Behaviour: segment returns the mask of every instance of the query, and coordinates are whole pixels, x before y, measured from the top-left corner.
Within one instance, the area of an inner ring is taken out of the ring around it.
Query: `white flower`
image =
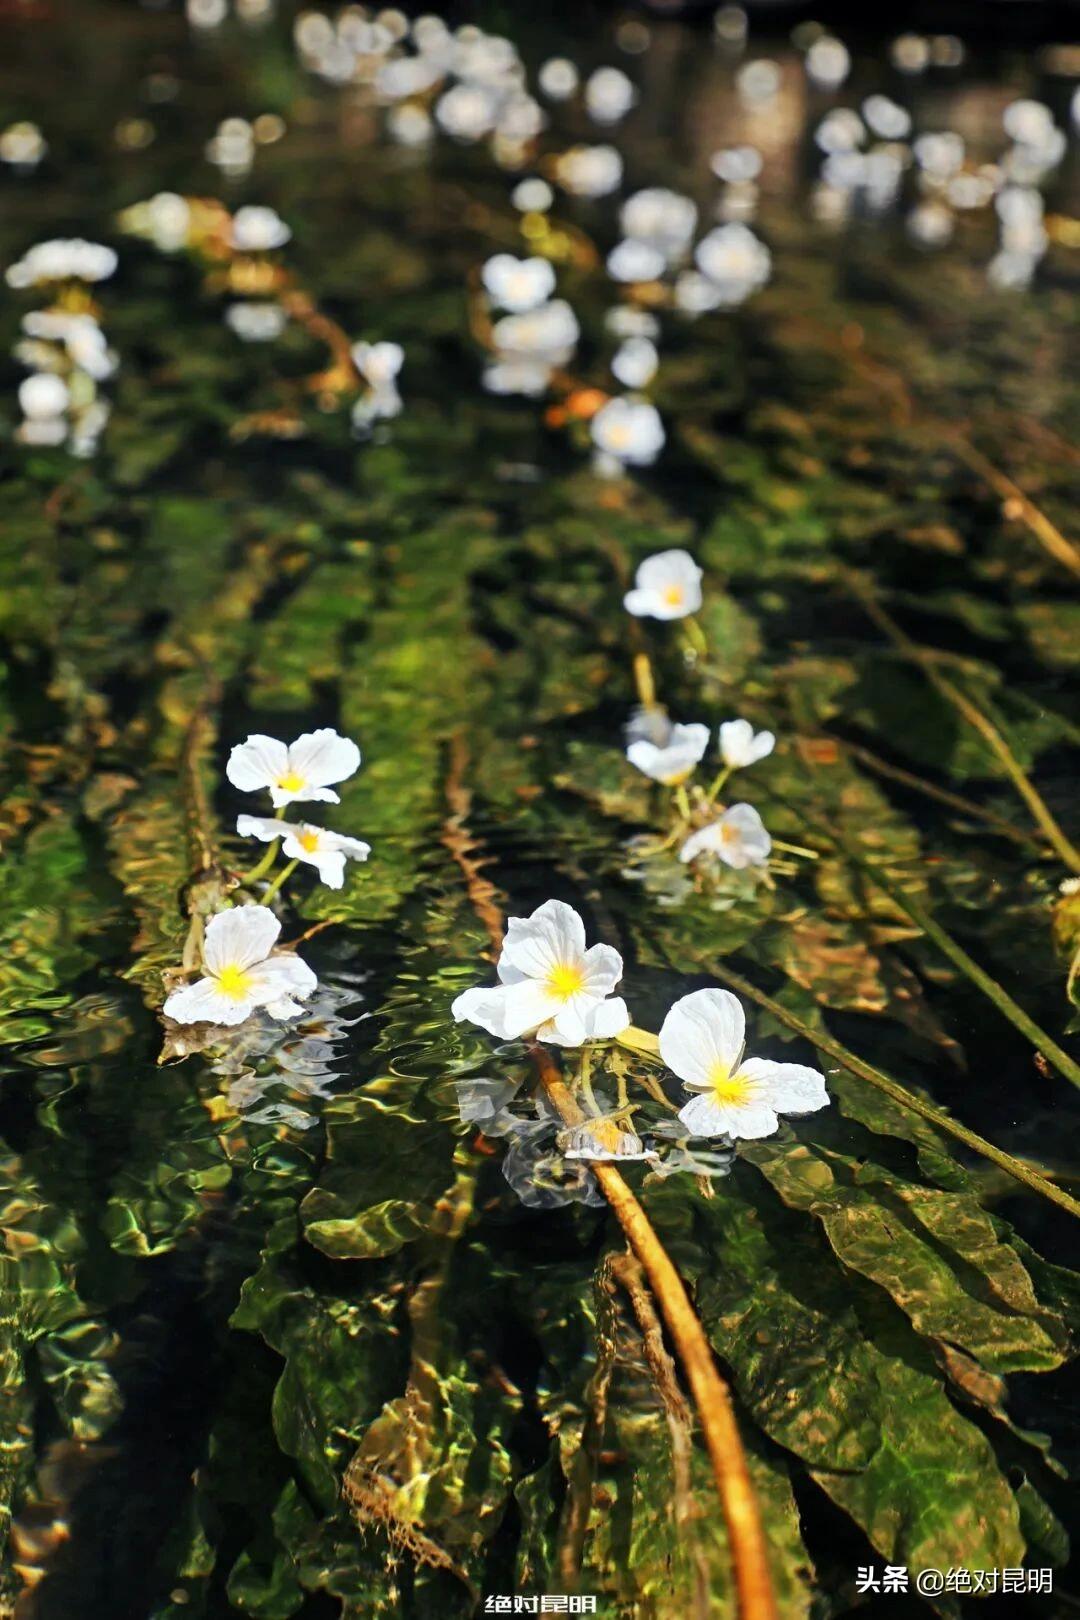
[[[529,311],[546,302],[554,290],[556,281],[554,269],[548,260],[538,256],[521,259],[507,253],[499,253],[488,259],[481,270],[483,285],[496,306],[515,313]]]
[[[914,157],[921,170],[934,180],[947,180],[960,172],[965,159],[965,144],[962,136],[953,131],[925,133],[916,139],[913,146]]]
[[[758,1058],[744,1059],[745,1021],[742,1006],[734,995],[722,989],[704,989],[680,998],[669,1011],[659,1033],[662,1061],[697,1095],[680,1110],[679,1118],[692,1134],[699,1137],[762,1138],[778,1130],[778,1114],[807,1114],[828,1105],[830,1101],[822,1074],[808,1067]]]
[[[163,1006],[164,1015],[181,1023],[208,1022],[225,1025],[241,1024],[256,1008],[265,1007],[273,1018],[288,1018],[304,1011],[294,998],[310,995],[317,987],[316,974],[292,952],[270,956],[282,925],[268,907],[253,905],[233,908],[213,916],[207,926],[203,943],[203,964],[206,976],[170,995]]]
[[[426,145],[434,136],[434,124],[425,107],[408,101],[407,103],[389,108],[386,119],[386,130],[391,139],[406,147],[417,148]]]
[[[492,338],[496,351],[495,361],[484,373],[484,385],[492,392],[502,394],[518,393],[533,396],[543,393],[554,367],[566,364],[572,356],[580,331],[576,317],[570,305],[563,300],[556,299],[527,312],[504,316],[493,325]]]
[[[761,172],[764,163],[760,153],[754,146],[742,145],[736,147],[720,149],[710,157],[710,167],[715,175],[726,183],[734,185],[746,185],[756,180]]]
[[[665,620],[681,618],[698,611],[702,604],[701,580],[703,572],[686,550],[674,549],[649,556],[637,569],[634,588],[624,598],[624,606],[635,617],[647,616]]]
[[[622,70],[611,66],[599,68],[591,74],[585,85],[585,102],[588,113],[597,122],[607,124],[618,122],[634,105],[638,98],[638,93],[633,83]]]
[[[622,975],[622,957],[611,947],[599,943],[586,950],[584,924],[576,910],[562,902],[549,899],[528,918],[509,918],[501,956],[497,965],[499,986],[466,990],[454,1000],[451,1011],[456,1021],[469,1020],[502,1040],[530,1036],[568,1046],[578,1046],[586,1040],[612,1037],[630,1025],[625,1001],[611,994]]]
[[[664,256],[658,248],[645,241],[627,238],[616,245],[608,255],[606,263],[608,274],[615,280],[625,283],[640,283],[655,280],[663,274],[666,264]]]
[[[24,379],[18,388],[18,400],[21,410],[28,419],[38,421],[57,418],[65,412],[70,402],[69,390],[63,380],[55,374],[44,372],[34,374]]]
[[[617,149],[609,145],[581,146],[572,147],[555,160],[555,174],[559,184],[567,191],[574,195],[594,198],[606,195],[617,189],[622,180],[623,160]]]
[[[954,228],[954,218],[950,209],[943,203],[933,200],[925,200],[910,211],[905,222],[906,230],[913,240],[921,246],[930,248],[945,245],[952,236]]]
[[[459,140],[467,142],[478,140],[494,128],[498,106],[497,98],[486,86],[476,83],[458,83],[447,91],[436,104],[435,113],[436,120],[446,133]]]
[[[625,397],[618,397],[607,401],[591,419],[590,428],[592,441],[598,450],[624,464],[642,466],[651,465],[665,443],[665,434],[661,418],[655,407],[646,402]]]
[[[773,843],[754,807],[746,803],[737,803],[725,810],[720,817],[692,834],[681,847],[679,858],[684,864],[704,852],[715,855],[725,864],[737,870],[765,863]]]
[[[227,325],[243,342],[261,342],[274,341],[282,332],[287,322],[287,313],[280,305],[269,301],[244,301],[232,303],[226,308],[224,317]]]
[[[625,237],[648,243],[662,253],[667,263],[672,263],[682,256],[693,236],[699,211],[692,199],[666,187],[652,187],[639,190],[627,199],[620,212],[620,227]]]
[[[823,35],[814,41],[806,53],[805,64],[808,75],[814,84],[824,89],[835,90],[844,82],[850,70],[851,62],[850,54],[843,42],[834,36]]]
[[[849,108],[833,108],[822,120],[815,133],[815,141],[819,148],[829,155],[853,151],[864,143],[867,131],[858,113]]]
[[[611,1118],[594,1118],[561,1134],[559,1144],[566,1159],[600,1162],[636,1160],[655,1160],[659,1157],[655,1150],[645,1149],[641,1140],[632,1129]]]
[[[379,388],[393,384],[401,370],[404,360],[404,350],[399,344],[387,341],[375,342],[359,342],[352,347],[352,357],[360,373],[372,387]]]
[[[515,208],[522,212],[546,213],[553,206],[554,194],[548,182],[538,177],[527,177],[516,184],[511,196],[511,202]]]
[[[579,83],[579,76],[577,68],[570,59],[555,57],[542,64],[538,76],[538,83],[542,93],[551,100],[564,101],[575,93]]]
[[[626,758],[647,776],[666,785],[673,785],[683,782],[693,771],[704,755],[710,739],[710,727],[700,723],[684,724],[673,724],[666,740],[662,745],[640,736],[630,742],[626,750]]]
[[[1046,105],[1029,98],[1021,98],[1009,104],[1004,110],[1002,121],[1005,131],[1013,140],[1025,144],[1038,145],[1054,128],[1052,111]]]
[[[286,858],[310,864],[317,869],[321,881],[331,888],[340,889],[343,885],[346,858],[364,862],[372,851],[367,843],[306,823],[290,823],[280,819],[242,814],[237,818],[237,833],[242,836],[254,837],[268,844],[283,837],[282,849]]]
[[[611,370],[616,379],[626,387],[637,388],[646,387],[656,374],[659,362],[658,352],[653,342],[648,337],[632,337],[624,340],[611,361]]]
[[[292,233],[273,208],[259,205],[246,205],[237,210],[231,224],[231,236],[233,248],[243,252],[260,252],[272,250],[282,246],[291,239]]]
[[[35,168],[48,151],[48,146],[38,126],[30,121],[19,121],[7,127],[0,136],[0,161],[17,168]]]
[[[77,238],[73,239],[52,239],[35,245],[15,264],[9,267],[6,273],[7,284],[15,288],[23,288],[48,282],[73,279],[94,282],[109,278],[117,268],[117,257],[113,249]]]
[[[695,257],[700,270],[715,284],[724,303],[737,304],[767,283],[771,269],[771,256],[767,247],[742,223],[734,222],[716,228],[708,233],[697,245]]]
[[[747,767],[768,756],[775,747],[775,735],[767,730],[755,734],[749,721],[740,718],[720,724],[719,730],[719,744],[721,756],[726,767],[733,769]]]
[[[660,334],[660,324],[656,316],[650,312],[628,305],[616,305],[609,310],[605,317],[605,329],[618,338],[643,337],[654,339]]]
[[[707,276],[696,270],[684,270],[678,275],[674,289],[675,306],[684,314],[695,316],[712,311],[720,307],[724,299],[717,285]]]
[[[863,117],[872,131],[882,139],[895,140],[903,139],[911,130],[911,117],[905,109],[885,95],[875,94],[868,97],[862,104]]]
[[[274,807],[279,808],[293,801],[312,800],[339,803],[339,796],[328,787],[353,775],[360,763],[360,750],[354,742],[341,736],[331,727],[300,736],[291,745],[261,734],[251,734],[244,743],[233,746],[226,768],[228,780],[242,791],[269,789]]]

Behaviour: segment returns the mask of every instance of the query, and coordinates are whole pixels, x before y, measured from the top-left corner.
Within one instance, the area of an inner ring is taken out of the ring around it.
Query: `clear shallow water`
[[[609,1267],[622,1242],[588,1172],[562,1163],[527,1054],[449,1020],[451,998],[492,971],[452,830],[456,792],[503,909],[521,915],[555,894],[623,955],[634,1023],[655,1031],[674,998],[735,970],[780,1004],[1075,1192],[1073,1090],[897,906],[911,892],[1055,1039],[1068,1043],[1067,928],[1051,919],[1063,866],[1035,842],[1024,806],[963,720],[860,607],[844,571],[858,569],[890,613],[993,720],[1065,829],[1076,836],[1069,677],[1076,660],[1073,580],[1046,534],[1068,528],[1075,394],[1064,360],[1075,304],[1074,153],[1046,186],[1051,246],[1026,293],[987,286],[997,239],[992,209],[958,215],[953,245],[929,255],[904,234],[911,201],[837,231],[813,220],[814,128],[828,107],[882,89],[912,108],[916,129],[962,128],[975,162],[1001,156],[1000,108],[1019,93],[1044,94],[1063,122],[1069,81],[1032,54],[974,51],[961,69],[902,80],[869,41],[837,97],[806,91],[796,52],[780,34],[752,46],[783,64],[779,99],[750,114],[707,30],[653,21],[648,51],[628,55],[598,22],[574,48],[582,63],[620,60],[642,89],[639,107],[612,133],[557,111],[540,151],[612,139],[624,154],[627,185],[674,184],[714,208],[710,153],[749,140],[765,157],[754,227],[773,251],[773,280],[734,313],[663,318],[655,399],[668,439],[656,466],[629,480],[595,477],[574,389],[612,389],[604,314],[621,297],[598,264],[618,236],[610,199],[557,201],[558,281],[584,332],[567,372],[539,401],[483,393],[484,326],[466,292],[484,258],[522,243],[511,185],[483,147],[402,150],[362,95],[331,89],[297,64],[286,21],[198,34],[172,14],[90,6],[64,19],[22,19],[0,81],[5,119],[37,118],[51,151],[33,175],[4,175],[3,262],[45,236],[77,232],[117,247],[119,270],[99,291],[103,326],[120,359],[100,449],[86,460],[13,443],[20,366],[5,372],[4,694],[4,1487],[15,1522],[7,1587],[30,1616],[471,1615],[489,1594],[575,1591],[618,1615],[735,1612],[727,1543],[701,1444],[677,1472],[671,1425],[629,1296]],[[1077,1429],[1067,1358],[1075,1295],[1072,1218],[824,1059],[836,1106],[788,1125],[712,1181],[625,1171],[682,1274],[735,1392],[784,1615],[852,1612],[859,1565],[1064,1569]],[[266,1025],[162,1064],[162,971],[176,966],[203,867],[240,861],[225,754],[252,729],[289,737],[321,724],[359,738],[366,759],[333,819],[374,846],[343,892],[293,884],[284,930],[319,973],[320,996],[286,1036]],[[629,842],[665,815],[620,753],[641,646],[675,717],[712,723],[740,711],[781,742],[745,787],[777,838],[841,847],[756,889],[734,878],[695,891],[675,862],[634,863]],[[160,191],[275,207],[294,232],[280,262],[345,337],[400,341],[404,412],[357,439],[350,391],[306,385],[327,364],[326,333],[300,308],[278,341],[244,345],[227,326],[215,268],[120,232],[118,212]],[[663,625],[630,640],[621,594],[643,556],[687,545],[706,569],[705,656],[689,664]],[[232,180],[204,156],[222,118],[266,115],[286,125]],[[814,1062],[775,1013],[751,1013],[753,1050]],[[1056,1614],[1058,1599],[1007,1596],[971,1612]],[[531,67],[563,42],[533,24],[518,41]],[[35,297],[10,296],[4,350]],[[861,1612],[920,1612],[917,1600],[880,1597]],[[892,895],[867,881],[861,859],[882,860]]]

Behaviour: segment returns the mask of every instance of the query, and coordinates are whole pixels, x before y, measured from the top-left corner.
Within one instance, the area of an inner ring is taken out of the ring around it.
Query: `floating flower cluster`
[[[18,398],[23,419],[16,433],[22,443],[39,446],[64,446],[73,454],[83,458],[93,453],[109,417],[109,405],[100,387],[115,372],[117,361],[100,325],[99,310],[89,289],[115,273],[117,254],[107,246],[78,239],[52,239],[35,245],[5,271],[8,285],[17,290],[34,290],[46,300],[45,305],[23,315],[21,336],[13,355],[30,373],[19,385]]]
[[[225,771],[229,781],[243,792],[267,791],[277,816],[239,815],[237,833],[270,845],[268,853],[253,871],[235,876],[233,884],[259,899],[220,911],[209,919],[201,943],[203,976],[172,991],[164,1004],[164,1015],[179,1024],[239,1025],[261,1008],[278,1020],[298,1017],[317,986],[316,975],[293,951],[275,948],[282,925],[269,905],[301,862],[312,867],[327,887],[342,888],[347,860],[365,861],[370,853],[369,844],[305,821],[285,821],[283,812],[291,803],[340,801],[333,786],[355,774],[361,758],[358,746],[329,727],[302,735],[290,744],[256,733],[231,750]],[[288,863],[263,887],[281,851]]]
[[[508,1107],[518,1089],[511,1082],[458,1082],[461,1116],[490,1136],[514,1138],[504,1171],[516,1187],[522,1180],[520,1159],[529,1158],[529,1184],[536,1186],[539,1158],[544,1162],[541,1184],[556,1187],[560,1199],[532,1198],[540,1203],[589,1196],[589,1187],[560,1161],[645,1161],[663,1173],[686,1168],[705,1174],[725,1173],[726,1163],[699,1162],[687,1145],[692,1139],[721,1139],[723,1144],[775,1134],[782,1115],[808,1114],[829,1104],[824,1077],[814,1068],[745,1055],[745,1017],[737,997],[722,989],[704,989],[679,998],[668,1011],[659,1034],[658,1059],[690,1096],[675,1110],[662,1087],[644,1086],[651,1102],[676,1115],[674,1120],[660,1116],[643,1136],[634,1121],[650,1104],[629,1099],[624,1051],[641,1055],[649,1040],[631,1027],[625,1001],[613,993],[624,971],[620,953],[603,943],[587,947],[584,922],[573,906],[549,899],[528,917],[508,919],[495,986],[471,988],[458,995],[450,1009],[456,1022],[472,1022],[501,1041],[538,1040],[581,1050],[577,1087],[584,1117],[581,1123],[560,1128],[552,1110],[541,1101],[525,1119]],[[598,1052],[608,1064],[618,1092],[617,1101],[598,1096],[592,1084],[592,1060]]]

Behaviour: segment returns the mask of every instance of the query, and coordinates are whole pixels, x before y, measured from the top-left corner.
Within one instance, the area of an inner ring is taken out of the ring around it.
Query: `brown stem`
[[[613,1163],[597,1162],[592,1167],[598,1183],[647,1277],[690,1384],[728,1528],[737,1589],[739,1620],[778,1620],[763,1527],[735,1415],[730,1389],[718,1370],[711,1347],[682,1280],[634,1193]],[[453,738],[446,794],[450,813],[441,840],[459,866],[476,913],[488,932],[493,955],[500,955],[505,924],[494,886],[483,875],[466,822],[472,799],[465,781],[468,757],[463,737]],[[547,1098],[568,1128],[584,1123],[585,1117],[547,1049],[535,1041],[529,1044],[530,1055]]]

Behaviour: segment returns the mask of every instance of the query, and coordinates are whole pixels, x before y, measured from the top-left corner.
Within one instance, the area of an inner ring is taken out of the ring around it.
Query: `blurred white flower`
[[[924,247],[939,247],[944,245],[952,238],[954,227],[954,217],[951,211],[942,201],[928,200],[917,205],[907,216],[906,225],[907,232],[915,242]]]
[[[72,363],[96,381],[107,379],[116,369],[116,355],[108,348],[104,333],[95,318],[88,314],[74,314],[59,310],[31,311],[23,319],[22,326],[27,335],[34,339],[63,344]]]
[[[282,924],[266,906],[238,906],[212,916],[206,927],[202,950],[205,975],[193,984],[171,993],[163,1006],[164,1015],[180,1023],[207,1022],[224,1025],[240,1024],[257,1008],[264,1007],[272,1017],[285,1019],[303,1013],[303,1008],[295,998],[308,996],[318,987],[315,973],[293,952],[270,955]]]
[[[566,364],[572,356],[579,336],[578,322],[570,305],[562,300],[553,300],[530,311],[504,316],[494,324],[491,337],[497,354],[484,372],[484,385],[494,394],[519,394],[534,397],[544,392],[554,368]]]
[[[658,370],[659,358],[655,345],[648,337],[632,337],[624,340],[610,362],[612,373],[623,386],[634,389],[646,388]]]
[[[681,783],[690,776],[704,755],[710,741],[710,728],[701,723],[677,724],[671,726],[667,739],[660,745],[641,736],[630,742],[626,750],[626,756],[630,763],[653,780],[671,786]]]
[[[834,90],[844,83],[850,71],[851,59],[848,49],[839,39],[829,35],[823,35],[813,42],[806,54],[805,63],[808,76],[815,85],[823,89]]]
[[[591,74],[585,85],[585,102],[588,113],[597,123],[612,124],[622,119],[635,104],[638,98],[638,93],[632,81],[621,69],[614,67],[600,67]]]
[[[41,372],[27,377],[20,383],[17,396],[19,405],[25,417],[36,422],[63,417],[70,403],[69,389],[63,380],[53,373]]]
[[[765,863],[773,844],[756,809],[745,803],[737,803],[725,810],[720,817],[694,833],[683,844],[678,858],[683,862],[689,862],[704,853],[716,856],[725,864],[737,870]]]
[[[557,181],[565,190],[574,195],[593,198],[607,195],[616,190],[622,182],[623,160],[617,149],[608,145],[585,146],[581,145],[569,149],[556,158],[554,168]]]
[[[280,218],[273,208],[260,205],[246,205],[238,209],[231,222],[231,238],[234,249],[243,252],[265,252],[281,247],[291,239],[292,231]]]
[[[885,95],[875,94],[865,99],[862,105],[862,114],[869,128],[879,137],[886,140],[900,140],[907,136],[911,128],[911,115],[901,106]]]
[[[608,273],[613,279],[623,283],[641,283],[655,280],[663,274],[665,267],[664,255],[655,247],[646,242],[625,238],[608,255],[606,265]]]
[[[624,598],[624,606],[632,615],[653,617],[662,620],[678,619],[697,612],[702,604],[701,578],[702,570],[685,550],[673,549],[651,555],[639,565],[635,578],[635,586]]]
[[[918,137],[913,144],[914,157],[921,170],[931,179],[941,181],[948,180],[962,169],[965,158],[965,144],[962,136],[953,131],[926,133]]]
[[[622,205],[619,218],[624,237],[646,243],[661,254],[667,264],[674,264],[686,251],[696,228],[698,209],[692,199],[666,187],[650,187],[635,192]]]
[[[33,122],[24,120],[12,124],[0,133],[0,161],[18,170],[31,170],[37,166],[48,152],[48,145],[39,127]]]
[[[604,1039],[618,1034],[630,1024],[625,1002],[611,994],[623,974],[620,953],[601,943],[586,949],[584,924],[578,912],[562,901],[548,900],[527,918],[509,918],[497,970],[500,983],[494,987],[469,989],[457,997],[450,1008],[455,1021],[472,1021],[503,1041],[527,1036],[576,1047],[589,1039]]]
[[[548,260],[538,256],[520,259],[508,253],[499,253],[488,259],[482,269],[481,275],[484,286],[495,306],[516,313],[529,311],[546,302],[554,290],[556,280],[554,268]]]
[[[474,142],[494,130],[499,101],[491,90],[482,84],[461,82],[455,85],[444,93],[435,106],[435,119],[446,133],[463,142]]]
[[[404,363],[404,351],[401,345],[387,341],[372,343],[363,341],[353,345],[351,352],[358,371],[371,386],[377,389],[387,387],[395,383]]]
[[[710,158],[710,167],[718,178],[729,184],[743,185],[755,181],[762,171],[763,161],[760,152],[753,146],[743,145],[716,151]]]
[[[613,335],[620,338],[656,338],[660,332],[660,323],[654,314],[631,305],[620,304],[610,308],[605,318],[605,329]]]
[[[548,182],[538,177],[529,177],[520,181],[515,187],[511,195],[512,205],[521,212],[547,213],[553,205],[554,194]]]
[[[659,1034],[660,1053],[666,1065],[696,1096],[680,1110],[679,1118],[693,1135],[702,1137],[759,1138],[771,1135],[779,1128],[778,1114],[806,1114],[827,1106],[830,1100],[822,1073],[806,1066],[745,1057],[745,1017],[740,1002],[729,991],[705,988],[680,998],[667,1013]]]
[[[271,301],[252,301],[233,302],[226,308],[224,316],[226,322],[235,335],[245,342],[265,342],[275,340],[283,331],[288,319],[286,312],[281,306]]]
[[[775,99],[781,87],[782,77],[779,65],[774,61],[764,58],[745,63],[736,74],[736,90],[743,103],[753,109],[762,109]]]
[[[538,73],[538,83],[543,94],[551,100],[563,101],[569,99],[576,91],[580,82],[578,70],[572,61],[566,58],[554,57],[543,63]]]
[[[269,790],[275,809],[298,800],[315,800],[338,803],[340,797],[328,787],[349,777],[359,768],[361,756],[357,745],[331,728],[324,728],[301,736],[290,745],[262,734],[253,734],[232,749],[226,767],[227,780],[242,791]]]
[[[775,746],[775,735],[767,730],[756,734],[750,722],[742,718],[722,723],[719,728],[718,738],[721,757],[727,769],[746,768],[771,754]]]
[[[1053,115],[1049,107],[1031,98],[1020,98],[1009,104],[1002,115],[1002,122],[1005,132],[1014,140],[1023,144],[1038,145],[1049,136],[1054,127]]]
[[[591,439],[598,450],[625,465],[650,466],[664,446],[665,434],[661,418],[655,407],[647,402],[626,397],[617,397],[607,401],[590,420]]]
[[[117,255],[111,248],[79,238],[71,239],[52,239],[36,244],[21,259],[7,269],[6,278],[9,285],[19,289],[60,280],[80,280],[91,283],[111,277],[117,267]]]
[[[771,271],[771,256],[768,249],[750,229],[741,223],[730,223],[711,230],[697,245],[695,256],[699,268],[717,288],[723,304],[732,305],[740,303],[768,282]]]
[[[696,316],[720,308],[724,301],[721,291],[709,277],[697,270],[685,270],[677,277],[674,288],[674,302],[677,309],[687,315]]]
[[[815,133],[815,142],[824,153],[830,154],[854,151],[863,144],[866,138],[866,128],[857,113],[848,108],[834,108],[823,118]]]
[[[430,142],[434,134],[434,122],[425,108],[412,102],[390,108],[386,120],[386,130],[391,139],[403,146],[417,148]]]
[[[240,815],[237,821],[237,832],[240,836],[253,837],[267,843],[283,838],[282,852],[287,859],[300,861],[316,867],[321,881],[331,888],[340,889],[343,885],[346,858],[364,862],[372,851],[366,842],[306,823],[291,823],[275,818]]]

